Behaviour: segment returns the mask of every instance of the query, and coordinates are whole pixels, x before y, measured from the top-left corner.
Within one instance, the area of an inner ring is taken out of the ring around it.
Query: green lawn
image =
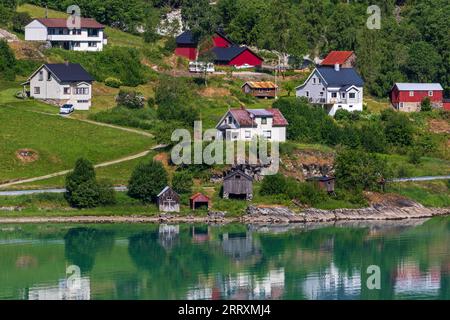
[[[433,181],[429,182],[410,182],[396,183],[388,186],[388,192],[394,192],[407,197],[420,203],[425,206],[430,207],[450,207],[450,190],[448,181]]]
[[[116,159],[148,150],[155,142],[147,137],[106,127],[101,127],[76,120],[66,119],[56,115],[41,114],[28,111],[27,107],[22,108],[22,104],[16,103],[12,106],[2,105],[0,100],[0,118],[2,122],[0,129],[0,181],[4,182],[8,180],[30,178],[72,168],[77,158],[85,157],[91,160],[94,164]],[[24,164],[16,157],[16,150],[27,148],[37,151],[39,158],[35,162]],[[28,101],[28,105],[33,105],[34,101]],[[39,105],[34,105],[34,108],[39,108]]]
[[[397,155],[386,155],[388,162],[391,166],[393,168],[394,174],[402,173],[401,177],[408,177],[429,176],[450,175],[450,161],[442,159],[427,157],[423,157],[420,164],[413,164],[409,163],[407,156]]]

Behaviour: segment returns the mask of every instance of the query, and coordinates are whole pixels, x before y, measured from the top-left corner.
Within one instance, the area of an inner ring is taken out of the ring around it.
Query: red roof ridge
[[[67,18],[36,18],[35,20],[39,21],[47,27],[66,28],[67,28]],[[94,28],[101,29],[105,28],[105,26],[96,21],[94,18],[81,18],[81,27],[90,28]]]
[[[342,64],[355,52],[351,51],[331,51],[325,58],[322,62],[321,65],[329,65]]]

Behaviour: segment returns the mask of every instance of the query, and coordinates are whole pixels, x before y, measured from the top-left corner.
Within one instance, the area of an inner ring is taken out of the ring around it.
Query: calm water
[[[329,225],[256,227],[236,224],[227,226],[179,225],[0,225],[0,299],[450,299],[450,218],[438,218],[426,221],[346,224],[335,226]],[[369,275],[366,268],[371,265],[378,265],[381,271],[380,290],[369,290],[366,285]],[[82,270],[78,288],[67,289],[66,268],[76,264]]]

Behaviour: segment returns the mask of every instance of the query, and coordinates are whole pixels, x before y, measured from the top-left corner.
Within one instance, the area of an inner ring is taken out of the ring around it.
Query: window
[[[39,81],[43,81],[43,71],[40,71],[39,74],[39,78],[38,79]]]
[[[412,97],[414,96],[414,91],[409,91],[409,96]]]
[[[40,94],[40,87],[34,87],[34,94]]]
[[[72,34],[75,35],[81,35],[81,29],[73,29]]]
[[[309,97],[310,95],[309,91],[306,91],[305,94],[306,97]]]
[[[91,47],[97,47],[97,42],[88,42],[88,46]]]
[[[429,97],[432,97],[433,95],[433,91],[429,91],[428,94]]]
[[[346,93],[344,92],[341,94],[342,98],[345,98],[346,97]]]
[[[51,81],[52,79],[51,74],[49,71],[47,74],[47,81]]]
[[[349,93],[349,98],[351,99],[355,99],[356,95],[355,93]]]
[[[61,35],[65,34],[64,33],[64,29],[63,28],[59,28],[58,30],[58,34]]]
[[[337,98],[337,93],[336,92],[332,92],[331,95],[332,98]]]
[[[88,29],[88,36],[91,37],[97,37],[98,35],[98,29]]]
[[[338,108],[342,108],[342,105],[338,105]]]
[[[85,95],[89,94],[89,88],[75,88],[75,94],[78,95]]]
[[[64,87],[63,91],[65,95],[71,94],[70,93],[70,87]]]
[[[321,79],[319,77],[318,79],[318,83],[320,84],[321,83]]]
[[[242,177],[240,175],[236,175],[235,178],[236,179],[240,179]]]
[[[265,131],[263,131],[263,136],[268,139],[271,139],[271,131],[269,130]]]
[[[324,92],[320,92],[320,96],[323,96],[324,94]]]
[[[55,29],[53,28],[49,28],[48,31],[49,36],[50,35],[54,35],[55,33]]]
[[[313,78],[313,84],[316,84],[316,78]]]
[[[73,42],[73,47],[80,47],[80,42]]]
[[[251,137],[251,131],[250,130],[246,130],[245,133],[245,137],[246,139],[250,139]]]
[[[267,118],[263,117],[261,119],[261,124],[267,124]]]
[[[353,105],[349,105],[349,108],[353,108]]]
[[[233,120],[233,119],[230,115],[228,118],[228,124],[232,124]]]
[[[89,103],[89,100],[77,100],[77,103]]]

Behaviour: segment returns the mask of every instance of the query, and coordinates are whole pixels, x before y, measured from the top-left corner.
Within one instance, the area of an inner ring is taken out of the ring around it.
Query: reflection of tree
[[[95,263],[95,257],[98,252],[103,251],[110,252],[114,244],[114,232],[99,230],[91,228],[73,228],[68,231],[64,238],[65,242],[65,256],[68,261],[73,264],[79,266],[82,272],[87,272],[91,271]]]

